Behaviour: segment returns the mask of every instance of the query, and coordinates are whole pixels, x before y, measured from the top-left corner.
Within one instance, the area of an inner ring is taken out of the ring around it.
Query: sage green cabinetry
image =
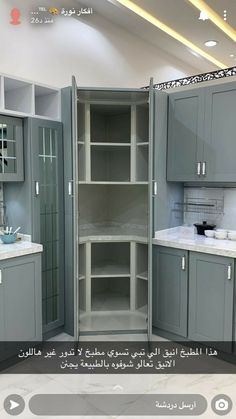
[[[64,193],[63,184],[63,153],[62,130],[62,124],[58,122],[30,118],[29,121],[29,131],[31,139],[31,179],[32,201],[32,235],[33,241],[43,245],[42,262],[42,301],[43,331],[46,337],[46,333],[51,333],[58,328],[64,325],[64,204],[63,197]]]
[[[235,115],[236,103],[236,82],[206,88],[205,97],[205,138],[204,147],[205,175],[204,179],[207,181],[222,182],[236,182],[236,162],[235,158],[236,152],[236,143],[235,139],[236,127],[236,119]]]
[[[0,182],[9,182],[24,181],[23,153],[23,124],[21,119],[0,115]]]
[[[187,337],[187,323],[188,283],[188,273],[187,268],[188,260],[188,252],[184,250],[158,246],[154,246],[154,256],[153,260],[154,274],[153,305],[153,325],[158,328],[182,336]]]
[[[236,83],[232,82],[203,88],[187,90],[180,93],[169,94],[168,146],[167,180],[171,181],[194,182],[236,182],[236,166],[235,162],[236,146],[235,138],[236,126],[235,110],[236,104]]]
[[[153,297],[153,325],[160,331],[168,332],[195,341],[203,342],[204,341],[216,342],[216,347],[221,342],[229,342],[229,351],[232,347],[234,323],[234,259],[227,257],[203,253],[195,252],[161,246],[154,246],[153,263],[153,286],[154,290]]]
[[[195,252],[190,252],[189,269],[189,331],[188,335],[191,340],[204,341],[214,341],[221,342],[226,341],[231,342],[233,335],[233,314],[234,280],[234,259],[226,257]]]
[[[41,297],[41,254],[22,256],[0,261],[0,341],[40,341],[42,338],[42,320]]]
[[[172,181],[194,181],[199,180],[200,163],[203,155],[203,140],[204,128],[203,124],[204,118],[204,89],[193,89],[169,95],[168,124],[168,148],[167,171],[167,180]]]
[[[6,206],[7,223],[15,228],[19,225],[24,233],[31,235],[32,241],[43,245],[42,262],[42,279],[43,329],[45,340],[58,332],[58,328],[62,328],[64,324],[64,202],[63,146],[62,124],[58,122],[36,118],[26,118],[24,128],[25,135],[24,148],[25,172],[25,181],[20,183],[8,182],[4,184],[4,199]]]

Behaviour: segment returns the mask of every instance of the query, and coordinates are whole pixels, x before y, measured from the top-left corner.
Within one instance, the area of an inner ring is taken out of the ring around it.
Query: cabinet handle
[[[72,188],[73,190],[72,185],[72,181],[69,181],[68,184],[68,195],[71,196],[72,196]]]
[[[231,265],[228,265],[227,270],[227,279],[230,280],[232,279],[232,269]]]
[[[206,176],[206,162],[202,162],[202,175],[205,176]]]
[[[200,176],[201,174],[201,162],[197,162],[197,175]]]
[[[2,283],[2,270],[0,270],[0,286]]]
[[[184,256],[182,256],[181,263],[181,268],[184,272],[186,269],[186,257]]]
[[[35,195],[38,196],[39,196],[39,183],[37,180],[35,183]]]
[[[153,181],[153,195],[156,196],[157,194],[157,181]]]

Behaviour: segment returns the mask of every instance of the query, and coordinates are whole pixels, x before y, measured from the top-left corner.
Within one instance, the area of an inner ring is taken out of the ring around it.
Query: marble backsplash
[[[184,207],[184,224],[189,225],[206,220],[207,222],[216,224],[217,228],[220,228],[236,230],[236,188],[211,188],[185,187],[184,192],[184,202],[201,202],[201,204],[205,202],[216,202],[221,207],[222,205],[222,211],[218,212],[216,208],[213,207],[208,210],[207,207],[202,206],[202,211],[201,207],[197,207],[196,213],[194,210],[194,206],[192,207],[190,212],[187,203]]]

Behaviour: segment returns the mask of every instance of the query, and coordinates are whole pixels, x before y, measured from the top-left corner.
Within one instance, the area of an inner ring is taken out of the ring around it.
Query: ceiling
[[[229,68],[236,65],[236,43],[231,39],[210,20],[203,21],[198,19],[200,11],[187,0],[131,0],[136,4],[179,33],[204,51],[223,63]],[[94,12],[101,15],[112,22],[122,27],[126,30],[183,61],[202,72],[219,69],[219,67],[206,59],[200,56],[193,55],[193,51],[188,48],[125,7],[120,5],[116,0],[82,0],[83,5],[93,7]],[[223,18],[224,10],[227,10],[227,23],[236,29],[236,0],[205,0],[205,3]],[[211,48],[205,46],[204,42],[211,39],[219,41],[216,46]],[[229,57],[233,53],[235,57]]]

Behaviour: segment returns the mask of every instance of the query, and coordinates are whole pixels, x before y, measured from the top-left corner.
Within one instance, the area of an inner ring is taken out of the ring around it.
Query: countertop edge
[[[88,242],[101,242],[105,241],[109,242],[115,242],[119,241],[120,242],[124,242],[133,241],[143,243],[148,243],[148,239],[142,236],[134,235],[101,235],[96,236],[91,234],[91,235],[79,237],[79,244],[82,244]]]
[[[12,248],[13,245],[3,245],[5,246],[4,251],[0,252],[0,261],[14,258],[24,256],[35,254],[39,254],[43,252],[43,246],[40,244],[33,243],[29,242],[27,242],[27,246],[20,248],[20,244],[18,244],[16,248]],[[11,248],[6,247],[11,246]]]
[[[228,257],[235,258],[236,258],[236,250],[224,249],[209,247],[211,246],[207,247],[206,245],[194,244],[181,243],[170,240],[168,240],[153,238],[153,244],[162,246],[167,247],[192,251],[202,253],[211,254]]]

